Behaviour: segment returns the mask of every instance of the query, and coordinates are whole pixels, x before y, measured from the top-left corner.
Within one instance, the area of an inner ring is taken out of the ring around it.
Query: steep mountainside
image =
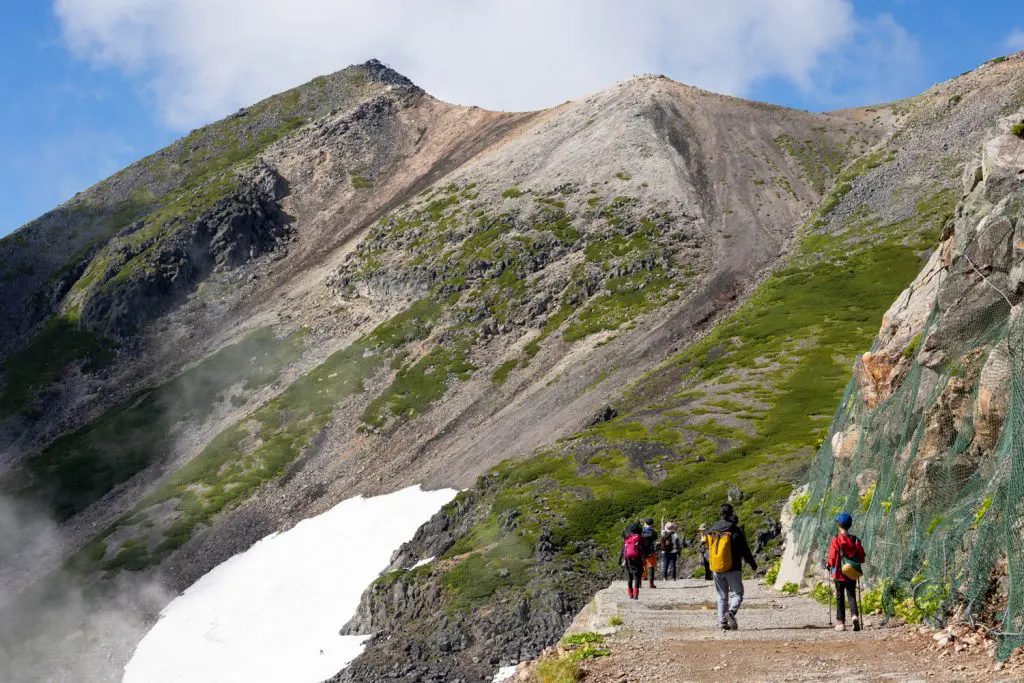
[[[1003,659],[1022,643],[1023,607],[1021,499],[1024,494],[1024,376],[1021,298],[1024,293],[1024,131],[1018,137],[1009,131],[1024,120],[1024,107],[1000,122],[1001,135],[985,142],[980,156],[964,166],[959,205],[925,267],[887,311],[874,347],[858,359],[849,389],[810,472],[810,486],[794,525],[800,550],[817,553],[827,535],[834,509],[854,509],[863,513],[857,528],[868,550],[876,587],[887,613],[916,609],[938,623],[955,614],[961,620],[980,619],[998,624],[992,634],[1002,635],[999,653]]]
[[[392,491],[413,483],[470,488],[421,531],[369,593],[351,629],[383,631],[345,676],[357,681],[410,675],[487,680],[497,665],[531,655],[556,636],[605,575],[620,519],[645,511],[692,522],[730,491],[761,529],[760,550],[771,551],[776,512],[822,437],[853,358],[867,343],[889,301],[910,282],[953,208],[960,169],[1000,117],[1024,101],[1024,68],[1017,57],[978,70],[895,105],[825,114],[799,112],[707,93],[658,77],[637,78],[546,111],[508,115],[441,103],[377,61],[356,66],[251,106],[144,159],[0,242],[0,492],[42,506],[60,525],[60,540],[26,564],[0,566],[0,581],[12,595],[67,560],[76,574],[105,585],[142,573],[177,591],[252,542],[354,495]],[[443,559],[406,572],[417,560],[436,555]]]
[[[848,117],[893,119],[894,131],[881,146],[847,165],[821,205],[804,221],[784,262],[735,310],[702,339],[675,354],[634,384],[604,414],[608,418],[520,463],[508,462],[490,473],[435,518],[393,561],[392,568],[366,592],[359,614],[347,627],[348,632],[377,634],[366,651],[338,680],[401,679],[408,676],[429,680],[484,680],[495,667],[534,657],[541,643],[555,641],[591,593],[614,573],[618,535],[624,520],[646,516],[677,520],[690,532],[727,497],[738,502],[741,515],[764,560],[774,555],[778,504],[801,477],[814,450],[824,439],[853,362],[868,344],[885,309],[919,270],[955,208],[962,169],[1004,114],[1024,104],[1024,76],[1019,59],[1008,64],[988,66],[891,107],[845,112]],[[440,560],[412,569],[417,560],[436,556]]]

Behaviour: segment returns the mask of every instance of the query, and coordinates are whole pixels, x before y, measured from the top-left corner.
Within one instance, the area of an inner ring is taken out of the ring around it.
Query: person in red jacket
[[[865,552],[860,540],[849,532],[853,520],[848,512],[840,512],[835,519],[839,531],[830,544],[826,562],[826,567],[835,583],[836,595],[836,609],[837,623],[834,630],[846,631],[845,618],[846,599],[849,599],[854,631],[860,631],[860,619],[856,597],[856,580],[844,574],[841,567],[845,558],[861,564],[865,558]]]

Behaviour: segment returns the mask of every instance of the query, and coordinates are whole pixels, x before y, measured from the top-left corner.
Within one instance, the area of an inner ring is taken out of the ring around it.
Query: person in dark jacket
[[[654,527],[654,518],[646,519],[641,533],[644,545],[644,572],[649,580],[649,588],[656,588],[654,581],[658,560],[658,533]]]
[[[731,505],[727,503],[720,507],[720,520],[707,529],[705,535],[713,556],[712,539],[727,536],[731,550],[731,569],[713,573],[717,595],[718,617],[722,630],[738,630],[736,615],[743,601],[744,590],[742,580],[742,561],[746,562],[754,572],[758,567],[751,552],[743,531],[738,525],[738,520]]]
[[[659,543],[659,548],[662,554],[662,574],[663,580],[667,581],[671,575],[673,581],[677,580],[677,566],[678,556],[682,546],[674,523],[670,522],[666,526],[662,533]]]
[[[623,545],[620,553],[619,564],[625,568],[627,575],[627,582],[628,598],[633,599],[638,599],[642,580],[644,558],[641,533],[643,529],[639,523],[634,522],[623,531]]]
[[[845,611],[847,598],[849,599],[854,631],[859,631],[861,627],[856,598],[856,580],[845,575],[841,569],[845,558],[860,564],[865,561],[865,551],[859,539],[849,532],[853,520],[849,513],[841,512],[836,516],[835,521],[838,527],[838,533],[831,541],[826,562],[826,567],[835,583],[836,599],[836,612],[837,622],[834,630],[845,631]]]

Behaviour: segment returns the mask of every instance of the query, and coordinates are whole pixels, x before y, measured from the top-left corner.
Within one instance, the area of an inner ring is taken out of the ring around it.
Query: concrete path
[[[678,681],[919,681],[1008,680],[1006,673],[993,671],[993,661],[982,653],[964,653],[944,659],[928,648],[933,639],[914,628],[883,628],[869,617],[867,628],[860,632],[835,632],[828,624],[827,608],[803,596],[787,596],[752,581],[745,582],[745,600],[738,616],[740,630],[723,632],[718,625],[712,582],[689,579],[657,583],[657,589],[642,588],[639,601],[627,599],[625,582],[617,581],[601,592],[576,619],[569,631],[594,631],[604,634],[611,656],[584,661],[581,665],[587,682]]]

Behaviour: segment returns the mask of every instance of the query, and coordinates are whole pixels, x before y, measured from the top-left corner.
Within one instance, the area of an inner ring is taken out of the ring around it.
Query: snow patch
[[[321,515],[302,521],[286,532],[272,534],[208,572],[163,610],[159,619],[137,647],[124,672],[123,683],[222,683],[240,681],[313,683],[331,677],[353,660],[363,649],[364,636],[340,636],[337,631],[354,615],[364,588],[388,566],[392,553],[458,491],[450,489],[424,491],[417,485],[381,497],[347,499]]]
[[[517,665],[511,665],[499,668],[492,680],[492,683],[501,683],[510,679],[516,674]]]
[[[413,570],[426,565],[433,561],[435,558],[435,556],[431,556],[431,557],[421,560],[414,564],[411,570]]]

